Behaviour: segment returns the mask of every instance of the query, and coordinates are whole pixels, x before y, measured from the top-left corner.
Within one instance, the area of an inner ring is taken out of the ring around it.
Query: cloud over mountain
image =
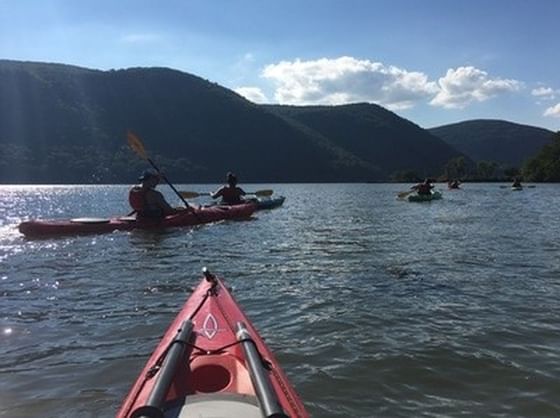
[[[439,91],[435,97],[431,100],[430,104],[447,108],[457,108],[462,109],[474,102],[482,102],[503,93],[518,91],[522,86],[521,82],[511,79],[491,78],[488,73],[484,71],[471,66],[467,66],[448,70],[445,76],[438,80]]]
[[[279,104],[294,105],[337,105],[358,102],[376,103],[392,110],[408,109],[422,103],[429,103],[433,106],[449,109],[457,108],[462,109],[474,103],[486,101],[499,95],[518,91],[523,87],[523,83],[517,80],[490,76],[487,72],[472,66],[464,66],[448,69],[446,74],[437,81],[431,81],[427,75],[418,71],[412,71],[383,63],[343,56],[335,59],[323,58],[315,60],[302,60],[284,61],[266,66],[260,75],[265,79],[270,80],[274,86],[274,101]],[[267,98],[261,90],[255,87],[241,87],[234,90],[255,103],[263,103]],[[554,92],[544,87],[532,90],[532,94],[542,98]]]
[[[239,87],[232,89],[237,93],[254,103],[262,104],[267,102],[267,98],[260,88],[256,87]]]
[[[559,103],[554,106],[552,106],[546,109],[544,113],[544,116],[555,117],[560,118],[560,103]]]
[[[550,100],[554,99],[556,94],[555,90],[550,87],[541,86],[537,88],[536,88],[531,91],[531,94],[536,97],[542,99]]]
[[[276,64],[271,64],[265,67],[262,76],[276,84],[275,99],[280,104],[303,105],[322,104],[335,105],[353,102],[368,102],[380,104],[394,110],[412,107],[416,103],[430,98],[438,91],[435,83],[429,81],[427,75],[420,72],[412,71],[367,60],[361,60],[347,56],[334,59],[323,58],[318,60],[304,61],[298,59],[294,61],[282,61]]]

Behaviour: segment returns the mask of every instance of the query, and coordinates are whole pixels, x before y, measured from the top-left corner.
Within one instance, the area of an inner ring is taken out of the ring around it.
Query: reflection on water
[[[0,194],[0,416],[104,417],[113,415],[152,349],[198,280],[203,265],[227,279],[241,305],[268,342],[312,413],[315,417],[508,416],[544,417],[560,415],[560,336],[559,327],[560,265],[559,218],[560,190],[556,185],[543,185],[515,193],[492,184],[465,184],[463,190],[444,192],[444,199],[429,203],[407,203],[394,197],[407,186],[365,184],[357,185],[255,185],[288,196],[283,208],[257,214],[251,222],[224,222],[200,227],[157,231],[120,232],[102,235],[36,240],[23,239],[14,226],[29,218],[103,217],[127,213],[126,186],[1,186]],[[213,190],[214,185],[187,186],[183,189],[202,191]],[[170,201],[178,200],[161,186]]]

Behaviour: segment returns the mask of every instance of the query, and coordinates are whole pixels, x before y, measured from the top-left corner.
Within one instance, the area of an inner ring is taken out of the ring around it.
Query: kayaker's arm
[[[216,199],[223,196],[223,193],[224,187],[220,187],[217,191],[210,193],[211,198]]]
[[[149,194],[145,197],[150,200],[153,205],[158,207],[162,212],[164,216],[172,215],[179,211],[173,207],[165,200],[164,195],[157,191],[153,190]]]

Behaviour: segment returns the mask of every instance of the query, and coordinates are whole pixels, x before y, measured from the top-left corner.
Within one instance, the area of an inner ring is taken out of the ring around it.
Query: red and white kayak
[[[222,281],[204,270],[204,278],[187,301],[153,353],[117,414],[117,418],[161,417],[188,418],[298,418],[309,417],[301,401],[274,357]]]
[[[134,217],[104,218],[79,218],[63,220],[32,220],[21,223],[18,227],[20,232],[27,236],[50,236],[101,233],[106,233],[118,230],[149,229],[161,229],[170,227],[189,226],[231,219],[242,219],[250,217],[256,209],[255,203],[248,203],[243,205],[202,207],[195,208],[191,211],[185,210],[173,215],[167,216],[161,219],[138,219]]]

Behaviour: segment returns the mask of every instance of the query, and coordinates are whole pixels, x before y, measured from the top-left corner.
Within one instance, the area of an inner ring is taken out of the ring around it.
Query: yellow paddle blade
[[[127,138],[129,146],[131,147],[134,152],[138,154],[141,158],[146,159],[147,159],[147,155],[144,147],[141,141],[133,132],[129,131],[127,133]]]
[[[266,190],[260,190],[253,193],[247,193],[249,194],[253,194],[257,196],[261,196],[266,197],[270,196],[273,194],[273,190],[269,189],[264,189]]]

